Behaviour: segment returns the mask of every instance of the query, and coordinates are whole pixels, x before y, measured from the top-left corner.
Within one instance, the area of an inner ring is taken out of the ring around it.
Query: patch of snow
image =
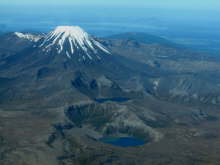
[[[99,42],[95,41],[94,41],[96,45],[97,46],[102,50],[107,53],[110,54],[111,54],[107,49],[102,46]]]
[[[18,37],[21,38],[36,42],[41,39],[41,37],[36,35],[29,34],[25,34],[18,32],[13,33]]]
[[[158,80],[154,80],[153,82],[154,88],[153,86],[154,90],[157,90],[159,86],[160,80],[161,79],[156,79]]]
[[[84,55],[83,58],[84,62],[86,59]]]
[[[68,58],[72,58],[71,57],[68,51],[66,51],[66,54]]]

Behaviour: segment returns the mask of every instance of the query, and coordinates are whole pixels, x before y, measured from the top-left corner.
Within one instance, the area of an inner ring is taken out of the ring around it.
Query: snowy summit
[[[100,56],[102,53],[109,54],[111,53],[100,43],[94,39],[87,33],[84,30],[77,26],[58,26],[55,30],[46,35],[43,41],[40,46],[41,48],[42,46],[44,51],[49,52],[55,49],[56,50],[58,54],[65,54],[68,58],[72,58],[74,55],[78,55],[80,59],[78,60],[85,60],[87,59],[92,60],[94,57],[99,59],[102,57]]]

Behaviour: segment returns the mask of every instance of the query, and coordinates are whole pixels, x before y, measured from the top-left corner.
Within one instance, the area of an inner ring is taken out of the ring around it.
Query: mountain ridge
[[[159,44],[178,47],[184,47],[180,45],[165,38],[158,36],[142,32],[127,32],[125,33],[121,33],[108,36],[104,37],[106,39],[121,39],[136,40],[136,41],[148,44]]]

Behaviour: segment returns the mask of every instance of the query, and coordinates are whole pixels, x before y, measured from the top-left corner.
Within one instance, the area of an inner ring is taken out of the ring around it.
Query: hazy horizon
[[[204,44],[215,43],[217,46],[220,42],[220,22],[217,16],[220,14],[220,11],[214,9],[219,7],[220,3],[214,0],[207,2],[195,0],[191,1],[187,0],[183,2],[178,2],[171,0],[165,2],[161,0],[151,1],[147,2],[143,0],[134,1],[125,1],[123,0],[107,2],[104,3],[99,0],[95,0],[91,2],[87,0],[81,1],[77,0],[71,2],[67,0],[59,1],[47,1],[44,4],[42,0],[38,1],[17,0],[10,2],[4,0],[0,2],[0,14],[1,18],[0,23],[0,32],[11,32],[15,31],[28,32],[41,32],[46,33],[60,25],[76,25],[80,26],[91,34],[99,36],[106,36],[119,33],[128,32],[143,32],[164,37],[179,42],[189,44],[193,44],[195,43],[203,46]]]
[[[91,29],[87,27],[82,24],[95,24],[99,23],[100,27],[106,24],[120,24],[129,23],[128,31],[138,30],[132,27],[140,25],[143,32],[150,30],[149,32],[161,30],[168,30],[174,28],[173,24],[174,25],[179,25],[191,27],[209,28],[210,24],[214,24],[214,27],[219,27],[220,25],[219,19],[214,17],[220,13],[220,12],[216,11],[209,12],[188,10],[169,9],[147,8],[144,7],[140,8],[123,8],[119,7],[115,8],[111,7],[95,7],[85,6],[81,7],[73,6],[62,6],[56,7],[54,6],[49,8],[48,6],[26,6],[10,6],[10,10],[6,7],[0,6],[0,14],[1,18],[0,23],[0,31],[12,31],[16,30],[21,31],[25,31],[25,29],[32,29],[35,31],[46,31],[51,30],[54,26],[61,25],[79,25],[84,26],[87,30]]]

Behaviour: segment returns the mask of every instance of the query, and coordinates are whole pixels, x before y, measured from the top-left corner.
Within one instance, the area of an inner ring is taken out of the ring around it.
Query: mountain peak
[[[54,39],[59,39],[60,36],[62,36],[62,39],[65,40],[66,38],[71,39],[74,41],[74,40],[76,41],[80,41],[78,42],[83,43],[83,40],[88,41],[89,39],[89,35],[82,29],[78,26],[58,26],[52,33],[51,31],[52,37],[57,37]]]
[[[78,60],[88,60],[86,59],[92,60],[94,56],[95,55],[98,59],[102,58],[100,56],[101,53],[110,54],[110,52],[100,43],[94,39],[86,32],[81,28],[78,26],[59,26],[55,28],[55,30],[46,35],[46,36],[40,46],[41,47],[47,52],[48,52],[55,49],[56,50],[58,54],[60,54],[65,53],[68,58],[72,58],[75,55],[77,55],[81,58]]]
[[[57,26],[54,31],[56,33],[66,33],[66,35],[76,35],[78,34],[84,36],[88,34],[83,30],[83,29],[78,26]]]

